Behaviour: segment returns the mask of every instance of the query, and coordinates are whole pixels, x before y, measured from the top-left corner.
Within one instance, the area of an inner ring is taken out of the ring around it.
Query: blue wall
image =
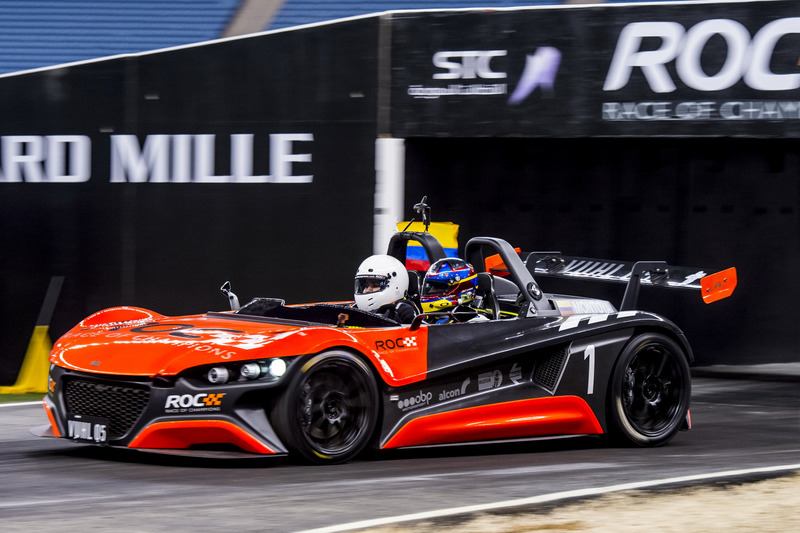
[[[0,73],[4,73],[106,56],[151,50],[218,38],[233,16],[241,0],[54,0],[3,0],[0,4]]]

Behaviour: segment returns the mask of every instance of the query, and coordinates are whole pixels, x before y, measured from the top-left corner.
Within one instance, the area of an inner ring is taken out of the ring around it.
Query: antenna
[[[431,208],[426,204],[427,196],[424,196],[420,202],[414,206],[414,211],[422,217],[422,221],[425,227],[425,231],[427,234],[431,221]]]
[[[427,196],[424,196],[422,200],[419,203],[415,204],[413,208],[416,214],[422,216],[422,221],[425,227],[425,232],[427,233],[429,229],[431,222],[431,208],[426,204]],[[416,221],[416,218],[412,218],[408,225],[401,231],[403,232],[407,231],[411,224]]]

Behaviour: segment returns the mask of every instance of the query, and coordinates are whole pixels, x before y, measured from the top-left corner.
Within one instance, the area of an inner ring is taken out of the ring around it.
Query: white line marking
[[[564,331],[570,329],[576,328],[579,324],[582,319],[585,318],[585,315],[572,315],[567,318],[559,327],[559,331]]]
[[[593,324],[606,321],[608,319],[609,315],[609,314],[605,313],[607,314],[599,314],[591,315],[590,320],[589,318],[588,324]]]
[[[444,509],[398,516],[360,521],[302,531],[297,533],[334,533],[364,528],[382,526],[402,522],[421,520],[461,514],[481,512],[505,508],[546,503],[565,499],[591,497],[621,491],[655,487],[657,486],[755,474],[800,470],[800,464],[794,464],[701,474],[621,484],[603,487],[567,491],[548,494],[533,497],[490,503]]]
[[[435,474],[411,476],[384,477],[361,480],[347,480],[330,482],[325,486],[360,486],[372,484],[384,485],[388,483],[402,483],[414,481],[436,481],[442,478],[489,476],[503,476],[530,475],[543,473],[562,472],[581,470],[585,471],[620,467],[620,463],[574,463],[576,464],[555,465],[489,470],[480,470]],[[311,484],[318,485],[318,481],[311,483],[298,483],[286,486],[300,488]]]
[[[42,405],[42,401],[40,400],[38,401],[20,402],[16,402],[0,403],[0,408],[5,407],[25,406],[30,405]]]
[[[8,502],[4,502],[0,503],[0,509],[35,506],[56,505],[56,504],[73,503],[114,498],[114,496],[108,495],[101,496],[97,496],[66,499],[57,499],[43,500]]]

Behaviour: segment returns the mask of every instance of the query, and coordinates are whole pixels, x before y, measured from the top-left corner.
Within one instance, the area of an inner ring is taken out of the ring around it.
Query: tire
[[[361,452],[370,441],[375,431],[379,403],[376,380],[370,368],[359,358],[346,352],[330,351],[310,358],[292,377],[287,387],[273,407],[271,419],[276,432],[294,458],[316,463],[336,464],[350,460]]]
[[[670,338],[658,333],[646,333],[637,336],[626,346],[616,364],[609,389],[609,435],[618,442],[640,446],[661,446],[670,441],[680,429],[687,415],[691,391],[690,372],[687,358],[682,348]]]

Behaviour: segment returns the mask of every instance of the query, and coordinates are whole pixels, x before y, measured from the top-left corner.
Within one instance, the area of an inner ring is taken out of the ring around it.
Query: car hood
[[[125,321],[105,322],[86,319],[57,341],[51,353],[50,362],[69,369],[95,373],[137,376],[174,375],[187,368],[201,365],[278,356],[282,357],[313,352],[320,337],[317,331],[323,329],[335,335],[335,329],[326,327],[304,327],[290,323],[243,317],[226,313],[215,313],[182,317],[166,317],[152,313],[147,316]]]

